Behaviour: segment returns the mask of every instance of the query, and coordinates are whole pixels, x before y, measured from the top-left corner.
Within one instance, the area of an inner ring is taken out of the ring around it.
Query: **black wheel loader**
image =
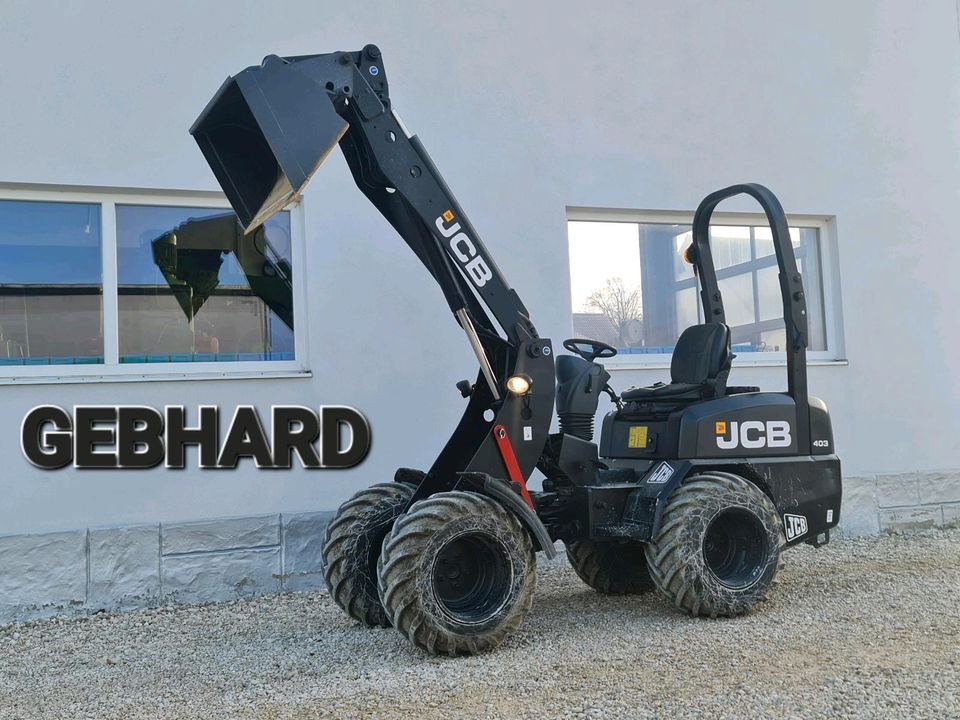
[[[840,518],[841,476],[826,405],[808,395],[806,366],[807,322],[804,293],[784,213],[774,194],[758,184],[735,185],[707,196],[696,211],[687,257],[698,275],[704,323],[684,330],[672,351],[671,382],[616,392],[601,361],[616,354],[616,348],[587,338],[563,341],[564,355],[537,333],[526,306],[507,282],[418,139],[404,128],[392,105],[381,50],[370,44],[359,51],[281,58],[273,55],[227,79],[190,129],[247,233],[297,198],[333,146],[338,143],[358,186],[427,267],[480,362],[476,380],[457,383],[467,408],[446,445],[429,470],[399,469],[393,482],[375,484],[343,504],[327,529],[322,559],[332,600],[363,625],[393,626],[417,646],[431,653],[455,655],[488,651],[518,627],[532,604],[536,581],[535,552],[555,555],[555,541],[563,541],[571,565],[583,581],[601,593],[659,592],[669,603],[694,616],[736,616],[754,609],[772,584],[783,549],[801,543],[824,544]],[[709,242],[710,217],[720,201],[742,193],[755,199],[768,218],[777,258],[787,340],[787,392],[771,392],[727,384],[734,356]],[[601,395],[613,402],[602,422],[599,444],[592,440]],[[543,474],[542,492],[529,491],[526,483],[536,468]],[[549,432],[556,404],[560,432]]]

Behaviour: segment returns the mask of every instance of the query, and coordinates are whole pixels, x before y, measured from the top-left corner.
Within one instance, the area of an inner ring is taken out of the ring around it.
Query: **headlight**
[[[521,396],[529,393],[532,382],[531,378],[527,375],[521,374],[519,375],[512,376],[506,380],[506,387],[509,392],[515,395]]]

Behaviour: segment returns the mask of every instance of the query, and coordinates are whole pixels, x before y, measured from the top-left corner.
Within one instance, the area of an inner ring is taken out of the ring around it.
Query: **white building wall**
[[[846,476],[960,470],[960,343],[953,301],[960,256],[955,220],[960,201],[960,43],[955,0],[768,3],[759,0],[577,3],[500,2],[450,3],[212,2],[207,1],[55,3],[6,0],[0,7],[0,96],[4,102],[0,183],[213,190],[217,185],[186,130],[224,78],[270,53],[295,54],[357,49],[372,41],[382,47],[396,110],[424,143],[544,335],[560,341],[571,333],[565,209],[569,206],[691,211],[705,193],[734,182],[759,181],[775,190],[788,212],[836,217],[845,351],[848,362],[810,368],[810,392],[828,401]],[[304,199],[309,287],[304,331],[308,332],[310,378],[2,386],[0,390],[0,535],[295,511],[331,510],[361,486],[389,479],[397,466],[427,467],[453,428],[463,404],[452,384],[475,373],[473,355],[424,269],[355,187],[338,153],[318,173]],[[18,425],[29,407],[44,404],[255,404],[265,413],[271,403],[351,404],[368,415],[373,429],[373,452],[359,468],[344,472],[185,471],[111,472],[34,470],[19,454]],[[735,369],[731,383],[785,386],[783,367]],[[666,370],[615,371],[618,388],[665,379]],[[733,203],[727,210],[754,211],[750,205]]]

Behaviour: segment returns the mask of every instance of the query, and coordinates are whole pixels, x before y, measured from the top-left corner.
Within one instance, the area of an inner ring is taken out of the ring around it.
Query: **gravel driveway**
[[[735,620],[703,620],[679,616],[655,597],[607,598],[586,589],[567,566],[542,569],[535,606],[519,634],[494,653],[477,658],[439,659],[417,652],[393,630],[368,630],[351,623],[323,594],[287,595],[225,605],[152,611],[79,620],[56,620],[0,629],[0,717],[5,718],[406,718],[624,718],[721,717],[960,718],[960,529],[899,537],[840,541],[816,551],[806,547],[791,551],[769,602],[756,614]]]

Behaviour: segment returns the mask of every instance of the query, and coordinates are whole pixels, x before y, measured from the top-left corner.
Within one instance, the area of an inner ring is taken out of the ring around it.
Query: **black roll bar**
[[[788,394],[795,400],[797,416],[797,449],[799,453],[810,453],[809,405],[807,383],[806,351],[808,339],[806,300],[784,211],[777,197],[764,186],[752,182],[730,186],[709,194],[701,203],[695,213],[693,228],[694,261],[701,279],[701,296],[706,322],[725,322],[722,298],[719,288],[709,242],[709,228],[712,215],[719,202],[743,193],[756,199],[766,215],[771,230],[779,271],[779,279],[787,337]]]

